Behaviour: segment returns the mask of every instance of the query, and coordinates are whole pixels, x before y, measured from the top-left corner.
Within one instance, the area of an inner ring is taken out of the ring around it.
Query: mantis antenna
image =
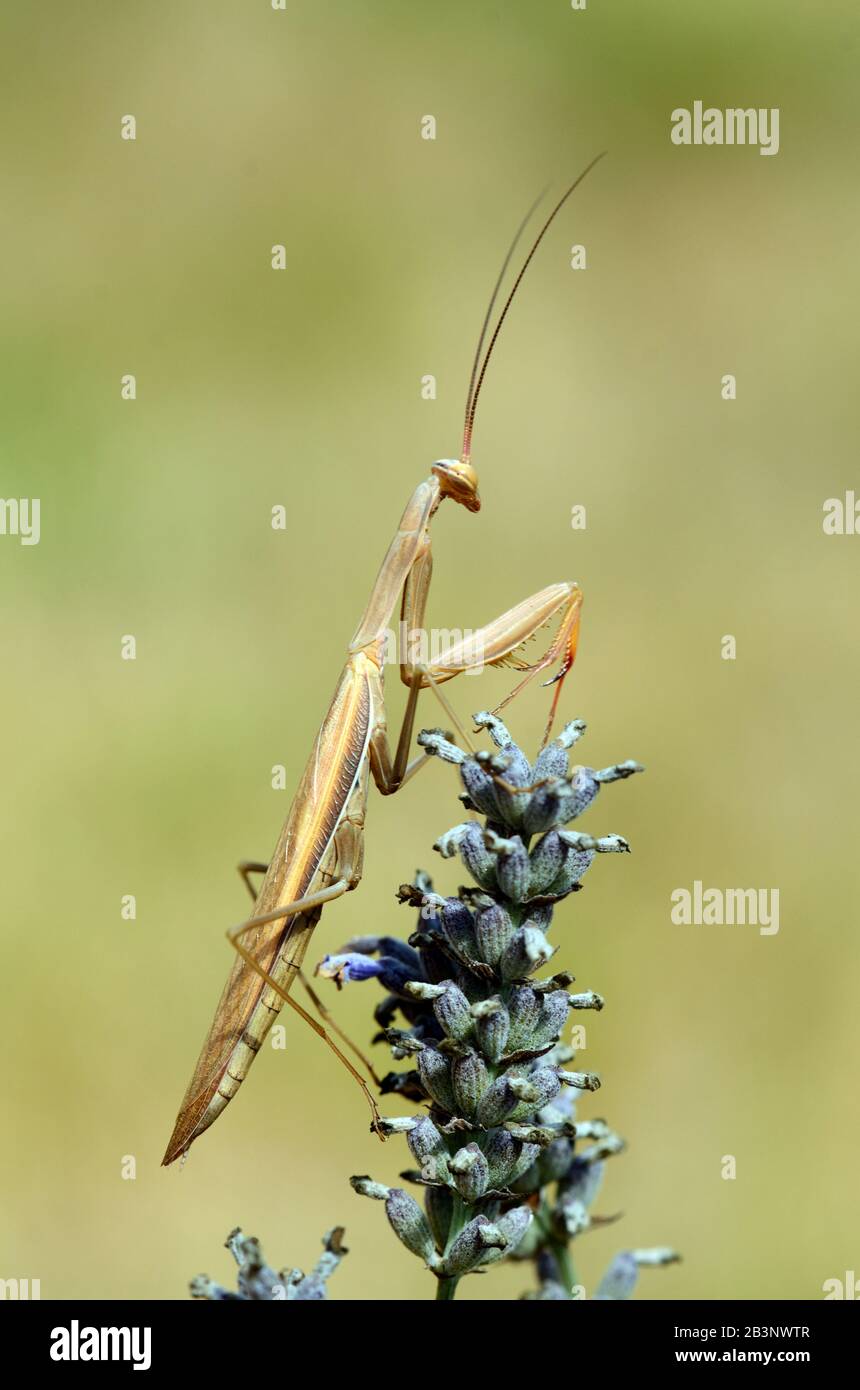
[[[509,249],[493,291],[482,328],[471,375],[464,422],[464,430],[461,460],[468,463],[471,452],[471,443],[477,403],[489,361],[501,329],[517,290],[533,257],[545,234],[560,210],[573,192],[607,152],[603,151],[593,159],[571,184],[550,212],[533,243],[502,308],[479,369],[478,364],[489,322],[502,280],[515,248],[527,222],[544,195],[540,195],[524,218]]]
[[[472,365],[467,396],[465,418],[468,422],[475,383],[480,363],[481,354],[491,316],[508,266],[524,231],[534,212],[549,190],[545,187],[533,202],[519,225],[509,247],[495,282],[482,325]]]

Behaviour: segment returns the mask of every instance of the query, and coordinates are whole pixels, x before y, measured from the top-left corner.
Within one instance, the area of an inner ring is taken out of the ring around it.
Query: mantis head
[[[481,500],[479,495],[477,475],[469,460],[443,459],[433,463],[431,470],[437,479],[443,497],[448,497],[466,507],[469,511],[476,512],[480,510]]]

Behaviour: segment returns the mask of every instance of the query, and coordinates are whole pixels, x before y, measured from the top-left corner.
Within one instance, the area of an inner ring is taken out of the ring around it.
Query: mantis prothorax
[[[447,707],[438,686],[475,665],[509,665],[525,674],[499,710],[536,675],[558,664],[555,689],[544,741],[548,739],[563,681],[575,658],[582,594],[576,583],[554,583],[520,603],[465,640],[453,643],[424,665],[400,662],[400,678],[410,688],[401,731],[393,757],[387,737],[383,674],[388,628],[399,599],[402,624],[408,632],[422,629],[432,567],[430,523],[446,497],[476,513],[480,507],[477,476],[470,460],[475,410],[489,359],[520,281],[555,215],[596,162],[595,158],[565,192],[543,224],[505,302],[482,359],[484,343],[502,280],[529,214],[519,228],[498,277],[483,324],[470,379],[460,458],[437,460],[408,501],[348,650],[346,661],[269,865],[240,865],[245,881],[251,868],[265,872],[251,918],[227,932],[237,955],[179,1112],[163,1163],[172,1163],[212,1124],[239,1088],[283,1003],[288,1002],[325,1040],[363,1088],[377,1122],[376,1104],[363,1078],[327,1032],[290,994],[323,907],[357,886],[362,874],[364,826],[369,775],[384,795],[398,791],[427,757],[408,760],[419,692],[431,686]],[[546,624],[558,619],[558,631],[547,651],[530,665],[521,654],[521,647]]]

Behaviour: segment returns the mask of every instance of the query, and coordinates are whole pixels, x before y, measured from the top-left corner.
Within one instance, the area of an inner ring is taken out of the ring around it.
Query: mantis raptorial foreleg
[[[468,670],[478,670],[486,666],[508,666],[525,673],[522,680],[495,708],[494,714],[506,707],[534,677],[558,663],[559,670],[546,684],[557,684],[542,742],[547,743],[554,720],[564,678],[574,661],[578,640],[582,592],[576,584],[563,583],[549,586],[524,600],[466,638],[452,644],[427,664],[424,684],[435,686]],[[559,624],[555,639],[535,663],[527,663],[519,653],[541,628],[557,619]]]
[[[558,683],[546,725],[544,743],[548,740],[564,678],[574,661],[578,637],[582,593],[577,584],[563,583],[549,586],[522,601],[467,637],[454,642],[421,665],[400,659],[400,678],[410,689],[410,697],[416,696],[415,682],[418,675],[422,688],[431,686],[451,718],[456,721],[456,717],[437,686],[463,672],[480,670],[485,666],[508,665],[525,673],[523,679],[495,709],[498,713],[539,673],[558,663],[560,668],[553,680]],[[417,554],[403,584],[401,607],[401,634],[424,633],[424,619],[432,570],[432,554],[429,532],[423,546]],[[536,663],[527,663],[517,652],[544,626],[557,618],[560,622],[556,637]],[[407,734],[411,738],[410,710],[415,712],[412,698],[401,734],[401,744]]]
[[[372,738],[369,749],[370,764],[376,786],[382,795],[389,795],[399,790],[428,760],[428,755],[422,754],[410,762],[409,757],[419,694],[422,687],[423,671],[417,670],[408,675],[409,694],[393,759],[390,750],[383,722]]]

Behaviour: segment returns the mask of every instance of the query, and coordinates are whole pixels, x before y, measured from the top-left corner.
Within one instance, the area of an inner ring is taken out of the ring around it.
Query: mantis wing
[[[367,779],[367,751],[372,721],[370,688],[361,657],[347,663],[321,727],[256,902],[254,918],[295,902],[337,878],[334,838],[358,783]],[[167,1165],[179,1157],[214,1120],[237,1091],[284,1001],[244,959],[236,957],[184,1098],[162,1163]],[[245,944],[256,961],[287,993],[298,970],[321,909],[266,923],[247,933]]]

